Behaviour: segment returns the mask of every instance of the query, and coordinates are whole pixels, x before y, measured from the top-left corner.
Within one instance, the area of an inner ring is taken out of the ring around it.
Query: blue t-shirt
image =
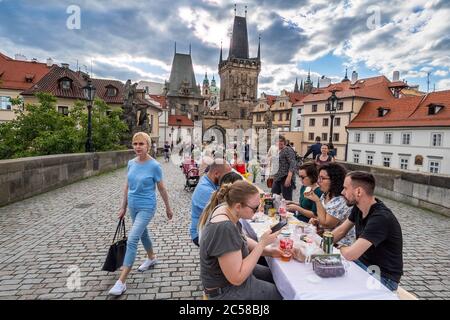
[[[192,217],[190,232],[192,241],[193,240],[198,237],[198,222],[201,215],[204,209],[208,203],[212,194],[218,189],[218,186],[213,183],[208,177],[207,175],[203,175],[199,181],[192,196],[191,219]]]
[[[154,159],[148,160],[143,163],[137,162],[135,158],[128,162],[128,172],[127,176],[128,182],[128,205],[130,208],[147,209],[156,209],[156,195],[155,191],[156,183],[162,180],[162,170],[160,164]]]

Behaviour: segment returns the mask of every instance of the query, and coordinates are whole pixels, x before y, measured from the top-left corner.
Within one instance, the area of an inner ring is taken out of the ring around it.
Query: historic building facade
[[[176,53],[176,45],[169,81],[165,83],[164,89],[163,93],[166,97],[170,115],[181,115],[186,116],[190,119],[195,121],[200,120],[201,114],[203,110],[204,98],[201,94],[200,86],[197,85],[191,55],[191,50],[189,50],[189,54]]]
[[[258,77],[261,69],[260,50],[260,42],[258,45],[257,57],[253,58],[249,57],[247,26],[246,17],[235,16],[229,52],[227,58],[223,60],[223,53],[221,48],[218,67],[221,84],[220,86],[219,105],[218,110],[208,111],[204,113],[203,120],[203,132],[205,133],[208,129],[215,128],[225,134],[225,130],[230,129],[242,129],[246,131],[246,136],[248,136],[252,125],[252,111],[257,101]]]

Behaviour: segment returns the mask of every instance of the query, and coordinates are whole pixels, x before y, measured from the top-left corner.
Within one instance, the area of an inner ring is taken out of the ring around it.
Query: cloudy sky
[[[346,68],[357,71],[360,78],[383,74],[391,79],[393,70],[399,70],[402,78],[410,84],[419,84],[421,90],[427,91],[427,73],[430,72],[430,90],[436,85],[436,90],[450,89],[450,1],[446,0],[296,0],[251,0],[245,1],[199,0],[195,1],[179,0],[164,1],[116,0],[103,1],[97,0],[0,0],[0,52],[13,57],[17,53],[43,61],[50,57],[57,63],[68,62],[74,70],[77,64],[83,70],[92,70],[95,76],[123,80],[148,80],[161,82],[168,79],[176,40],[178,52],[188,53],[190,42],[197,80],[200,84],[206,71],[218,79],[217,68],[221,40],[224,48],[224,57],[228,55],[229,40],[234,16],[234,3],[237,3],[237,14],[243,16],[246,4],[248,8],[247,16],[250,56],[256,56],[258,35],[261,34],[262,67],[259,90],[276,95],[283,87],[292,91],[296,76],[304,79],[310,67],[314,84],[318,76],[325,75],[336,81],[342,80]]]

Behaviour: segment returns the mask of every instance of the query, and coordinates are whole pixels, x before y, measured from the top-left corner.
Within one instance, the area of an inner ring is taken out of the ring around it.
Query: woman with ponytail
[[[273,233],[269,230],[263,234],[258,242],[248,238],[243,234],[240,219],[251,219],[260,205],[259,192],[257,188],[245,181],[237,181],[232,184],[224,184],[217,193],[217,200],[224,199],[224,204],[215,208],[207,217],[203,227],[202,236],[200,240],[200,275],[205,293],[209,299],[246,300],[263,300],[282,299],[275,285],[269,268],[257,264],[259,257],[264,256],[280,257],[280,250],[276,247],[267,246],[276,240],[279,232]]]
[[[199,232],[199,240],[201,237],[201,232],[209,218],[211,214],[218,205],[224,202],[224,189],[221,190],[219,189],[212,194],[209,202],[205,208],[199,220],[198,228]],[[232,171],[227,173],[220,179],[219,184],[219,188],[226,184],[231,184],[236,181],[243,180],[242,176],[235,172]]]

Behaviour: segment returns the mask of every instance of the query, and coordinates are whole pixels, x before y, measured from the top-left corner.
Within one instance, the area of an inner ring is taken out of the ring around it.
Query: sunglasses
[[[244,204],[244,206],[249,208],[252,209],[253,213],[256,213],[259,207],[259,205],[254,208],[246,204]]]

